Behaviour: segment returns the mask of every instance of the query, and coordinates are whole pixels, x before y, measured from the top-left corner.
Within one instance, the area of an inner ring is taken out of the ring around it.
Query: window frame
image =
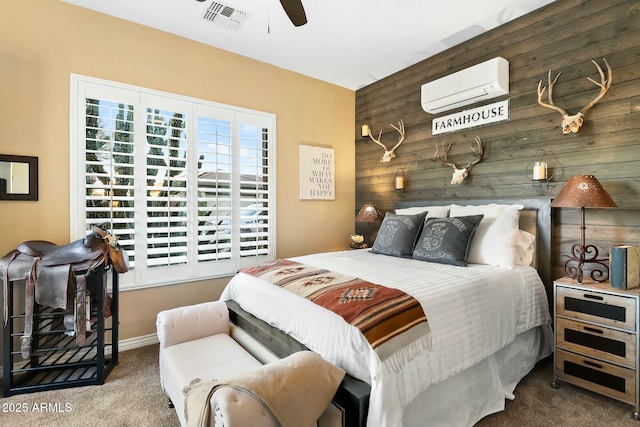
[[[134,185],[134,227],[137,268],[132,268],[128,273],[119,275],[120,290],[130,290],[232,276],[239,268],[275,259],[276,243],[276,114],[258,111],[122,83],[75,74],[70,74],[70,242],[82,238],[88,233],[86,182],[86,99],[91,98],[129,104],[137,107],[134,111]],[[194,236],[198,236],[198,214],[188,216],[187,223],[188,242],[187,253],[191,253],[186,264],[178,266],[149,267],[146,261],[147,233],[147,196],[146,173],[141,166],[147,168],[145,147],[147,142],[146,133],[146,122],[147,108],[171,107],[177,105],[185,106],[188,115],[187,126],[187,156],[193,156],[186,169],[187,181],[186,193],[191,202],[197,204],[198,185],[197,155],[194,149],[198,144],[197,122],[201,118],[230,120],[231,126],[231,224],[232,256],[229,260],[198,261],[198,242],[193,242]],[[240,182],[242,174],[240,163],[241,137],[240,126],[252,125],[264,128],[268,134],[266,147],[267,171],[265,175],[267,179],[267,243],[268,251],[266,255],[242,256],[240,252],[242,197]],[[197,112],[219,112],[222,117],[200,116]],[[147,99],[160,100],[159,105],[150,103]],[[193,200],[194,193],[197,199]]]

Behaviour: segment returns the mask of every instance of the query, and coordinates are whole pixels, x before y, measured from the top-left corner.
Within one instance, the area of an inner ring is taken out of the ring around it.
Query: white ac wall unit
[[[421,90],[421,105],[426,112],[435,114],[509,93],[509,64],[507,60],[501,57],[497,57],[422,85]]]

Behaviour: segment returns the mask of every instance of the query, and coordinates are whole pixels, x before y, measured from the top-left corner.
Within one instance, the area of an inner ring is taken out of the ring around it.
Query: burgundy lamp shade
[[[377,208],[373,205],[369,203],[365,203],[356,217],[355,222],[375,222],[382,221],[383,217]]]
[[[572,176],[551,204],[552,207],[575,208],[591,207],[596,208],[618,207],[615,202],[600,183],[595,176],[591,175]]]

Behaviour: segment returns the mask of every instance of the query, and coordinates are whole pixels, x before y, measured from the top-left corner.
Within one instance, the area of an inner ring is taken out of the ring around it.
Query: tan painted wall
[[[0,115],[2,122],[0,154],[39,156],[40,196],[37,202],[0,202],[0,254],[7,253],[23,240],[42,239],[62,244],[69,241],[69,73],[87,75],[277,114],[277,256],[284,257],[315,252],[347,249],[349,234],[353,233],[355,208],[353,127],[355,110],[355,92],[208,46],[57,1],[32,0],[5,2],[0,18]],[[226,283],[227,279],[122,292],[120,311],[121,340],[155,332],[155,314],[163,309],[217,298]],[[298,147],[300,143],[334,147],[336,160],[336,201],[299,201],[298,196]]]

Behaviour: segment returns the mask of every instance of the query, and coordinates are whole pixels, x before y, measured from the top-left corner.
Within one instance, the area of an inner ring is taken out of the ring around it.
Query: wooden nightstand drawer
[[[625,329],[631,331],[636,331],[636,298],[593,291],[586,289],[580,289],[560,286],[556,286],[556,315],[594,322],[604,325]]]
[[[636,334],[610,329],[597,325],[588,324],[563,318],[557,318],[556,333],[556,345],[562,348],[589,356],[624,365],[630,368],[636,368]]]
[[[562,380],[607,396],[630,404],[635,405],[635,371],[633,370],[610,364],[594,359],[557,349],[556,350],[555,360],[556,368],[555,366],[556,377]]]

